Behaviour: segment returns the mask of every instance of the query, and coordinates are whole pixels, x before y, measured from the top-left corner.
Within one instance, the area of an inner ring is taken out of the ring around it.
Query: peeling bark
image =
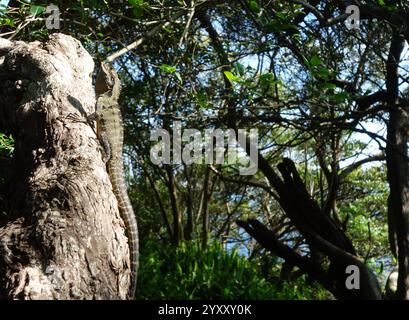
[[[125,299],[130,282],[128,245],[118,207],[99,149],[99,145],[92,127],[84,121],[85,115],[94,111],[95,100],[91,76],[94,66],[92,58],[77,40],[62,34],[53,34],[46,43],[35,42],[31,43],[15,42],[0,39],[0,95],[0,130],[12,134],[15,140],[14,168],[10,195],[9,222],[0,228],[0,297],[11,299]]]

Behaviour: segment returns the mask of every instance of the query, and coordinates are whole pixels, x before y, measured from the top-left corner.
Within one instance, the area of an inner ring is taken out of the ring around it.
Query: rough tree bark
[[[84,121],[84,116],[94,111],[95,100],[91,76],[94,65],[92,58],[77,40],[62,34],[54,34],[44,43],[9,42],[0,38],[0,131],[13,134],[15,141],[14,168],[10,187],[9,208],[10,221],[0,228],[0,297],[11,299],[125,299],[130,279],[128,246],[117,204],[99,149],[93,128]]]
[[[387,174],[390,190],[388,201],[388,215],[389,239],[392,252],[398,258],[399,274],[395,299],[409,300],[409,179],[408,156],[408,106],[404,104],[400,104],[399,89],[399,65],[405,44],[405,40],[402,34],[398,31],[394,31],[390,47],[386,68],[387,105],[389,113],[389,120],[387,124],[387,139],[386,154]]]

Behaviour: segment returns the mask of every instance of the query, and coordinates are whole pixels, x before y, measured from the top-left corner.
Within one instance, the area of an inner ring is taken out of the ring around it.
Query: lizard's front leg
[[[103,107],[101,102],[97,99],[96,105],[95,107],[95,111],[87,116],[87,122],[91,124],[92,123],[95,121],[97,121],[97,122],[101,119],[102,115],[102,109]]]
[[[87,116],[87,121],[93,128],[93,124],[95,120],[97,123],[97,136],[100,143],[100,150],[102,155],[102,159],[106,164],[109,159],[110,159],[111,155],[111,148],[109,142],[108,137],[105,131],[101,128],[101,124],[103,121],[103,116],[102,109],[103,111],[103,106],[100,100],[97,99],[96,108],[95,107],[95,112]]]

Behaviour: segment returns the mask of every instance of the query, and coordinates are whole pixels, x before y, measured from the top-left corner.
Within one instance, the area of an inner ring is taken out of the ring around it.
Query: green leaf
[[[14,24],[13,20],[9,18],[4,18],[6,19],[0,19],[0,25],[7,25],[13,27],[14,25]]]
[[[326,68],[322,68],[320,69],[316,72],[314,72],[314,75],[319,78],[321,78],[325,80],[328,80],[330,75],[330,71]]]
[[[0,151],[4,151],[3,150],[10,155],[11,155],[14,150],[14,140],[12,136],[6,136],[5,134],[1,133],[0,134]]]
[[[397,8],[396,4],[388,4],[384,2],[386,1],[382,0],[378,0],[378,4],[383,8],[387,10],[392,12],[396,10]]]
[[[269,32],[287,31],[292,30],[299,32],[297,26],[292,24],[286,23],[285,23],[280,19],[276,20],[274,20],[269,22],[266,24],[265,25],[266,30]]]
[[[241,78],[237,76],[235,76],[232,72],[228,71],[224,71],[224,74],[228,80],[232,83],[236,82],[240,82],[241,80]]]
[[[144,13],[144,11],[143,7],[134,7],[133,10],[134,17],[137,18],[137,19],[142,17]]]
[[[206,94],[203,92],[199,92],[197,95],[197,101],[200,107],[205,109],[206,108],[208,107],[208,100]]]
[[[181,76],[179,72],[175,72],[175,75],[181,84],[183,83],[182,77]]]
[[[270,82],[274,80],[274,75],[271,73],[266,73],[261,75],[260,76],[260,82],[264,84],[268,84]]]
[[[165,72],[170,74],[175,73],[177,69],[174,67],[166,64],[162,64],[159,68],[161,70]]]
[[[275,16],[281,20],[286,20],[288,16],[287,13],[283,12],[277,12],[276,11]]]
[[[275,78],[274,74],[270,73],[266,73],[259,76],[260,81],[260,85],[263,87],[274,86],[283,86],[283,85],[282,81],[275,79]]]
[[[346,100],[347,98],[348,100],[349,94],[346,92],[341,92],[339,93],[338,93],[332,96],[333,99],[337,102],[342,102]]]
[[[145,10],[146,4],[144,1],[145,0],[128,0],[130,4],[133,8],[133,13],[136,18],[141,18],[143,15]]]
[[[249,1],[249,6],[251,10],[257,13],[259,13],[261,10],[259,5],[257,1],[253,0]]]
[[[240,76],[243,76],[245,71],[244,68],[244,66],[240,63],[238,62],[234,64],[235,68],[235,69]]]
[[[34,16],[38,15],[45,11],[46,9],[46,8],[42,6],[32,5],[30,8],[30,14]]]
[[[325,83],[324,86],[326,88],[332,90],[336,89],[336,85],[332,83]]]
[[[317,56],[313,56],[310,60],[309,62],[311,66],[314,66],[312,67],[317,66],[323,64],[323,61]]]
[[[144,4],[144,0],[128,0],[129,4],[132,6],[140,6]]]

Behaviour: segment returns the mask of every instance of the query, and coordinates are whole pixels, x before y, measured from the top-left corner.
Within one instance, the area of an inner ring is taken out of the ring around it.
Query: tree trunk
[[[285,159],[277,166],[283,178],[281,179],[261,156],[259,160],[260,168],[277,192],[280,205],[300,233],[306,240],[312,252],[318,252],[328,257],[330,263],[329,267],[324,266],[320,260],[314,259],[312,255],[308,256],[302,256],[285,244],[279,241],[275,233],[255,219],[249,219],[245,221],[236,221],[243,228],[266,249],[302,270],[328,290],[338,299],[381,299],[381,292],[378,281],[373,273],[356,255],[355,250],[351,242],[344,232],[340,229],[332,219],[323,212],[309,194],[295,167],[294,163],[289,159]],[[360,272],[360,288],[351,290],[347,288],[345,284],[348,277],[346,270],[351,265],[358,267]]]
[[[387,175],[390,191],[388,202],[388,216],[389,240],[392,252],[398,259],[399,273],[396,296],[396,299],[409,300],[409,179],[408,156],[408,106],[399,104],[399,64],[401,59],[401,55],[404,48],[405,40],[399,32],[395,31],[391,43],[386,71],[387,103],[389,114],[389,120],[387,126],[387,140],[386,153]]]
[[[10,188],[9,222],[0,228],[0,297],[10,299],[125,299],[128,290],[130,278],[128,245],[118,207],[99,149],[99,144],[92,126],[84,121],[85,115],[94,112],[95,100],[91,76],[94,65],[92,58],[77,40],[62,34],[53,34],[46,43],[11,42],[0,39],[0,83],[0,130],[13,135],[15,141],[14,168]]]

